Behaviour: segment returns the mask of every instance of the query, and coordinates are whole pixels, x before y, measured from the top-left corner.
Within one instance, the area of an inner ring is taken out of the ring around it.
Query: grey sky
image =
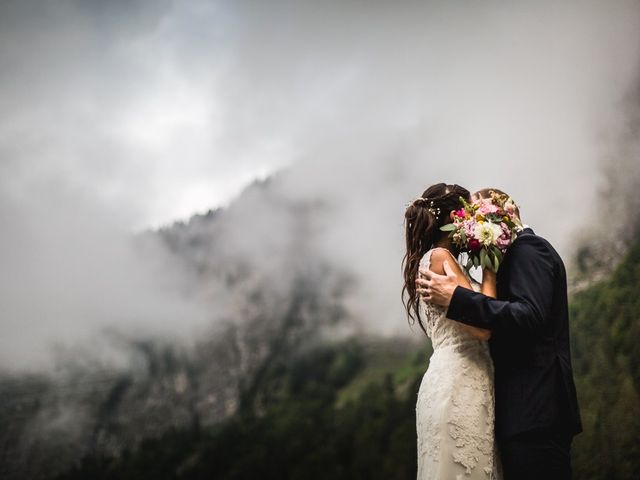
[[[568,255],[575,235],[592,218],[585,206],[603,185],[603,161],[626,122],[625,97],[638,81],[640,7],[638,1],[529,2],[253,1],[20,1],[0,3],[0,219],[7,232],[0,242],[2,300],[8,313],[2,319],[3,349],[25,350],[29,344],[19,325],[32,325],[24,331],[56,330],[63,317],[70,332],[85,318],[113,317],[112,304],[121,304],[123,318],[139,307],[140,326],[173,307],[191,312],[194,326],[207,320],[200,306],[175,298],[147,310],[162,289],[123,245],[126,232],[159,225],[230,202],[250,180],[290,166],[289,193],[295,197],[321,196],[341,207],[325,221],[322,248],[339,263],[350,263],[379,294],[389,316],[397,312],[396,285],[402,246],[401,228],[404,205],[435,181],[459,182],[471,189],[496,185],[510,192],[522,206],[524,219]],[[87,286],[86,272],[97,272],[98,279]],[[351,241],[354,233],[365,234],[365,244]],[[371,310],[381,311],[374,299]]]

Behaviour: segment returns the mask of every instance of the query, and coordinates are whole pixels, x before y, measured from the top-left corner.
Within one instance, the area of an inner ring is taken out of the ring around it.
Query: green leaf
[[[480,263],[482,268],[484,268],[488,266],[489,265],[489,261],[486,249],[484,248],[480,250]]]
[[[450,223],[440,227],[440,230],[443,231],[454,231],[458,228],[457,227],[454,223]]]

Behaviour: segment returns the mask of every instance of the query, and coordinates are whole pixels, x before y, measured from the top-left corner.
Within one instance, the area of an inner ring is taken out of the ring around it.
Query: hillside
[[[86,457],[82,464],[58,479],[97,478],[140,478],[141,472],[156,479],[171,478],[254,478],[303,479],[326,478],[415,479],[415,396],[430,353],[427,344],[417,345],[396,340],[353,338],[338,343],[319,346],[302,354],[293,354],[284,349],[264,367],[258,381],[244,392],[242,406],[237,414],[213,428],[175,430],[117,458]],[[640,337],[640,298],[634,290],[640,282],[640,243],[636,243],[610,277],[575,295],[571,302],[572,340],[575,371],[585,430],[574,442],[574,479],[634,479],[640,468],[640,418],[636,411],[640,401],[640,354],[634,342]]]
[[[240,408],[242,392],[261,389],[261,377],[282,351],[302,352],[329,338],[340,338],[350,321],[344,298],[354,280],[319,256],[307,253],[309,241],[308,225],[317,206],[288,200],[280,195],[276,178],[252,183],[230,207],[194,216],[186,223],[179,222],[158,231],[148,231],[131,238],[141,258],[153,257],[154,250],[163,246],[175,260],[173,264],[185,269],[188,282],[181,286],[185,294],[202,299],[210,313],[210,321],[189,343],[172,338],[119,331],[100,333],[99,342],[113,346],[119,357],[115,365],[99,363],[83,345],[60,352],[48,371],[26,374],[0,370],[0,477],[4,479],[43,478],[66,471],[86,456],[120,456],[125,450],[134,450],[145,440],[161,437],[166,431],[208,428],[235,414]],[[278,235],[267,235],[254,224],[256,210],[266,220],[261,228],[269,230],[275,225],[286,226]],[[244,235],[251,227],[260,240]],[[179,325],[184,319],[175,317],[174,322]]]
[[[283,196],[282,175],[252,184],[232,205],[133,238],[142,257],[161,243],[188,273],[184,291],[209,302],[212,324],[187,346],[173,340],[112,333],[102,340],[116,344],[123,355],[120,368],[99,365],[85,352],[69,350],[53,371],[29,375],[0,373],[0,477],[8,479],[83,478],[246,478],[258,473],[276,478],[327,478],[412,478],[415,467],[415,395],[431,354],[428,342],[421,334],[401,338],[377,334],[374,322],[404,322],[375,309],[353,310],[353,290],[362,285],[362,272],[346,270],[350,263],[319,248],[327,205]],[[638,471],[639,424],[631,414],[639,403],[638,354],[632,341],[638,337],[640,305],[633,289],[640,279],[640,244],[635,244],[617,269],[603,268],[595,249],[577,251],[582,281],[572,297],[573,351],[586,432],[577,438],[575,452],[577,479],[632,478],[631,472]],[[392,292],[393,278],[375,287]]]
[[[127,452],[119,458],[86,457],[81,466],[58,479],[103,478],[133,479],[145,477],[162,478],[290,478],[309,479],[342,478],[405,479],[415,476],[415,432],[414,399],[422,373],[426,367],[427,349],[394,340],[364,341],[352,339],[335,344],[317,347],[301,356],[284,354],[264,370],[258,385],[246,391],[241,410],[231,418],[210,429],[186,429],[173,431],[156,440],[145,442],[136,452]]]
[[[640,242],[636,242],[610,277],[575,295],[571,303],[572,337],[574,365],[580,404],[583,412],[584,432],[575,439],[574,452],[576,478],[591,479],[635,479],[640,469],[640,416],[636,413],[640,402],[640,351],[636,343],[640,337],[640,298],[637,289],[640,284]]]

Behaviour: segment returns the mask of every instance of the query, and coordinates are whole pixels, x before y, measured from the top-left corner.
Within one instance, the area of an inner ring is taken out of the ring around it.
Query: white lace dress
[[[475,338],[461,328],[461,324],[446,318],[446,309],[420,301],[421,315],[425,322],[425,328],[433,346],[433,353],[429,360],[429,366],[423,377],[417,396],[416,411],[418,467],[417,480],[448,480],[452,479],[483,480],[500,480],[502,475],[494,438],[494,404],[493,365],[487,342]],[[420,263],[429,268],[432,249],[423,256]],[[474,288],[478,291],[478,284],[468,277]]]

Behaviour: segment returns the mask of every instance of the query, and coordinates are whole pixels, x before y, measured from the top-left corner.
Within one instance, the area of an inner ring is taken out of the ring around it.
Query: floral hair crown
[[[434,207],[434,201],[427,198],[422,197],[418,197],[406,205],[408,207],[412,205],[417,206],[421,206],[423,207],[428,204],[428,211],[437,218],[441,215],[441,211],[440,207]]]

